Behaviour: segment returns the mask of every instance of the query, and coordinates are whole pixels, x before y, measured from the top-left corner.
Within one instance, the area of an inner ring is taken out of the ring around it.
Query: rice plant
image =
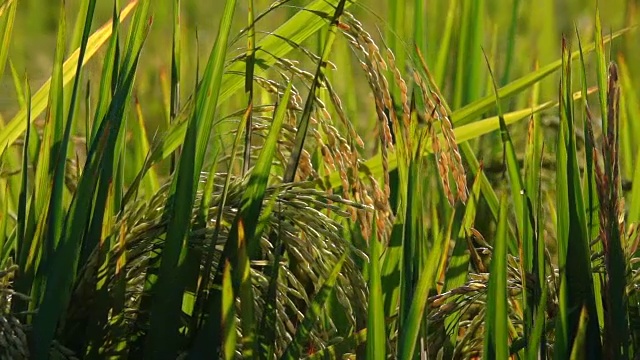
[[[611,7],[628,15],[614,22],[593,3],[586,8],[588,21],[559,21],[561,14],[576,15],[584,1],[564,0],[560,9],[547,0],[535,5],[517,1],[406,1],[328,0],[126,1],[27,2],[4,0],[0,5],[0,92],[11,104],[0,103],[0,353],[2,359],[199,358],[542,359],[634,359],[640,354],[639,242],[640,204],[640,149],[633,135],[640,133],[636,70],[629,64],[637,52],[635,1],[618,1]],[[52,20],[55,41],[36,52],[51,59],[46,81],[36,81],[24,70],[36,62],[23,49],[36,50],[37,32],[47,32],[19,12]],[[194,20],[213,7],[216,15],[199,24]]]

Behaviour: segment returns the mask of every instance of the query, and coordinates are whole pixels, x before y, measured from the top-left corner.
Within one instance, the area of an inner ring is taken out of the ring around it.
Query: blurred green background
[[[562,33],[574,39],[576,26],[584,42],[591,41],[594,27],[593,18],[597,4],[597,0],[547,0],[533,1],[511,0],[486,0],[478,2],[483,15],[481,42],[486,52],[495,51],[495,71],[501,84],[532,70],[536,61],[543,65],[559,59]],[[28,73],[33,87],[37,89],[50,75],[55,47],[56,27],[59,11],[59,2],[48,0],[20,0],[9,57],[19,74]],[[171,2],[160,0],[152,3],[153,26],[143,52],[135,90],[144,106],[143,110],[149,120],[164,116],[160,101],[144,101],[146,97],[161,98],[161,77],[169,70],[171,55]],[[195,76],[196,55],[204,63],[214,40],[224,1],[182,0],[183,88],[191,90]],[[373,35],[384,34],[387,42],[399,41],[406,46],[412,46],[416,16],[410,1],[404,12],[393,11],[392,1],[360,0],[350,9]],[[425,7],[421,22],[427,35],[424,46],[427,50],[427,59],[431,66],[436,63],[436,54],[440,47],[450,5],[457,2],[456,22],[460,22],[463,3],[476,0],[424,0]],[[608,0],[601,3],[600,10],[604,32],[615,31],[638,22],[639,0]],[[277,26],[309,1],[295,0],[273,12],[257,24],[258,38]],[[466,64],[478,68],[477,78],[482,80],[482,85],[461,99],[457,105],[462,105],[491,92],[483,81],[488,77],[481,52],[465,53]],[[613,43],[612,56],[624,55],[631,65],[640,55],[640,42],[636,31]],[[12,95],[11,76],[4,76],[1,83],[0,114],[7,120],[19,107]],[[453,41],[448,59],[445,92],[453,86],[460,47]],[[111,17],[112,1],[99,1],[94,24],[95,30]],[[232,35],[237,33],[245,24],[246,2],[240,2]],[[68,24],[75,24],[79,0],[66,0]],[[255,2],[259,14],[272,4],[271,0],[260,0]],[[545,82],[546,91],[553,90],[557,85],[557,76]],[[640,72],[635,66],[629,66],[634,82],[638,83]],[[99,70],[101,55],[90,62],[89,69]],[[245,45],[243,40],[230,46],[232,54],[237,55],[237,50]],[[357,84],[352,89],[366,91],[366,84]],[[312,37],[306,45],[313,49],[317,39]],[[336,82],[339,91],[346,88],[344,83]],[[345,40],[340,37],[337,46],[345,46]],[[70,40],[73,36],[71,25],[67,33]],[[458,39],[461,35],[454,33],[451,38]],[[462,29],[459,23],[454,30]],[[513,30],[512,46],[510,39]]]

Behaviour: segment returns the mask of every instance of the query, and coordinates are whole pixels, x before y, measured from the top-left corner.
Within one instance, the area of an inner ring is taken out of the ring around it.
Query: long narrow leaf
[[[12,33],[16,15],[18,0],[7,0],[0,8],[0,80],[2,79],[10,46],[10,41],[12,37]]]
[[[13,144],[20,135],[27,128],[24,119],[26,116],[26,109],[21,109],[7,125],[4,131],[0,132],[0,154],[6,148]],[[110,38],[112,29],[112,22],[108,21],[91,36],[88,41],[86,51],[82,63],[83,67],[92,58],[106,41]],[[33,95],[31,113],[32,111],[32,121],[40,115],[45,109],[48,95],[51,83],[51,80],[47,80],[41,88]],[[75,75],[80,53],[80,49],[76,49],[65,62],[63,68],[63,84],[67,84],[73,79]],[[138,3],[136,0],[129,3],[120,13],[120,19],[123,20],[128,16]]]
[[[231,275],[230,264],[226,262],[223,278],[223,300],[222,317],[224,333],[224,355],[226,360],[230,360],[235,358],[236,342],[236,338],[237,334],[235,314],[235,297],[233,292]]]
[[[401,330],[400,334],[398,354],[400,359],[412,359],[413,357],[423,319],[429,293],[435,284],[435,279],[437,272],[443,244],[443,242],[448,240],[443,236],[439,242],[435,244],[430,250],[426,264],[420,271],[416,287],[408,314],[406,323]]]
[[[369,256],[370,260],[369,267],[369,296],[367,330],[367,359],[386,359],[386,342],[385,331],[384,310],[382,300],[382,293],[380,273],[380,260],[382,243],[377,239],[375,225],[372,231],[373,236],[369,239],[369,244],[370,252]],[[373,225],[377,222],[372,221]]]
[[[320,60],[318,63],[317,68],[301,118],[299,122],[293,149],[287,166],[283,180],[285,182],[293,182],[301,157],[313,108],[317,94],[316,93],[320,83],[325,81],[325,71],[333,43],[336,37],[338,21],[344,10],[346,0],[340,0],[334,13]]]
[[[164,246],[151,310],[150,320],[151,324],[146,350],[150,354],[159,356],[176,355],[178,350],[178,334],[180,323],[181,300],[187,283],[184,260],[188,250],[187,238],[191,225],[191,212],[195,199],[197,186],[204,160],[205,153],[208,147],[219,96],[223,70],[232,18],[236,7],[236,1],[231,0],[226,3],[216,43],[211,53],[205,72],[203,83],[198,95],[195,113],[190,120],[184,143],[184,149],[179,161],[177,173],[172,182],[171,194],[174,198],[173,205],[167,211],[169,226]]]
[[[508,333],[507,277],[507,221],[508,203],[505,195],[500,200],[500,213],[490,267],[489,284],[487,296],[487,309],[485,317],[485,326],[484,347],[483,356],[488,359],[507,359],[509,354]]]

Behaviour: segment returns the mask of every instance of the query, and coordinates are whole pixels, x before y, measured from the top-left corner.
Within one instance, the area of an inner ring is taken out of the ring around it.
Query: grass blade
[[[181,78],[180,74],[181,68],[181,51],[180,32],[181,28],[180,23],[181,20],[180,7],[181,0],[173,0],[173,24],[172,33],[173,31],[172,46],[171,75],[171,85],[169,119],[169,125],[172,125],[176,120],[180,106],[180,88]],[[177,165],[179,149],[178,149],[176,154],[171,158],[170,173],[174,173]]]
[[[239,226],[242,226],[242,231],[245,238],[248,255],[250,259],[256,258],[259,248],[259,239],[256,235],[256,231],[265,196],[265,193],[280,132],[287,115],[287,110],[292,92],[292,82],[290,82],[275,112],[273,123],[261,152],[251,173],[248,184],[241,201],[240,210],[235,218],[229,233],[230,234],[223,251],[223,258],[229,259],[232,266],[240,261],[235,250],[239,247],[238,242]],[[210,315],[204,325],[204,332],[208,336],[215,336],[217,320],[215,306],[216,302],[215,283],[214,281],[214,291],[210,298]],[[255,333],[255,320],[246,318],[243,327],[247,333],[251,328]],[[205,337],[201,337],[200,349],[204,350],[210,340]],[[217,279],[220,272],[218,268],[215,274]],[[247,302],[244,306],[251,306]],[[249,330],[244,327],[250,325]],[[254,347],[254,343],[249,344]]]
[[[580,313],[580,317],[578,325],[576,332],[576,336],[572,348],[570,358],[571,360],[586,359],[586,343],[587,339],[586,335],[588,326],[588,312],[586,307],[582,307]]]
[[[456,241],[451,258],[449,260],[448,267],[445,276],[443,291],[445,292],[450,291],[464,284],[467,279],[470,259],[469,246],[468,238],[472,236],[472,231],[478,208],[478,203],[480,199],[481,181],[481,175],[478,173],[475,178],[468,201],[466,205],[461,226]],[[456,311],[448,316],[445,320],[445,329],[451,329],[449,337],[451,344],[449,349],[445,348],[445,357],[450,357],[458,339],[458,326],[460,318],[460,311]]]
[[[502,112],[501,101],[498,94],[498,85],[488,60],[485,54],[490,76],[493,83],[494,92],[496,96],[496,104],[500,125],[500,129],[503,146],[503,162],[506,158],[506,169],[507,169],[513,204],[516,216],[517,232],[519,235],[519,253],[521,257],[521,273],[526,274],[531,274],[533,270],[533,251],[534,241],[532,225],[529,220],[528,208],[524,201],[527,200],[524,182],[520,174],[520,170],[514,145],[503,117]],[[524,337],[529,339],[533,326],[534,308],[532,295],[528,289],[530,285],[526,275],[521,278],[522,284],[522,304],[524,315]]]
[[[434,244],[429,253],[427,262],[420,272],[407,316],[405,325],[400,329],[399,336],[398,359],[413,359],[413,357],[423,319],[429,293],[435,284],[436,277],[443,244],[443,242],[449,240],[442,236],[440,241]]]
[[[60,158],[65,156],[64,150],[61,146],[63,142],[64,120],[64,97],[62,83],[62,65],[65,47],[65,27],[64,16],[61,16],[58,26],[58,32],[51,80],[52,90],[49,95],[48,110],[46,116],[47,121],[44,132],[35,173],[35,185],[33,203],[31,214],[35,219],[45,219],[46,226],[42,226],[47,236],[29,236],[23,231],[24,241],[17,242],[18,263],[23,272],[22,277],[16,282],[16,288],[25,293],[29,293],[34,284],[33,282],[37,272],[42,277],[46,277],[47,273],[41,270],[47,268],[46,261],[51,257],[59,239],[62,225],[61,215],[64,205],[60,194],[55,192],[55,181],[59,180],[55,169],[59,166],[58,162]],[[65,13],[63,5],[60,9],[61,14]],[[45,265],[40,268],[40,258]],[[29,232],[32,226],[27,226]],[[26,126],[28,130],[32,126]]]
[[[23,149],[23,155],[21,181],[20,196],[19,195],[17,226],[16,244],[18,245],[16,251],[18,254],[22,247],[28,247],[29,244],[26,241],[27,214],[28,172],[29,166],[28,147],[31,136],[30,126],[28,126],[25,138],[25,143]],[[30,99],[30,93],[31,89],[27,78],[25,81],[26,98]],[[28,110],[26,121],[30,121],[31,114]],[[0,249],[4,249],[4,240],[0,245]],[[1,234],[3,238],[6,234]],[[4,220],[6,223],[6,215]],[[6,214],[6,208],[4,213]]]
[[[0,79],[2,79],[3,73],[6,66],[6,62],[10,46],[10,41],[12,37],[13,26],[15,21],[18,1],[16,0],[7,0],[0,8]],[[1,150],[0,154],[2,154]]]
[[[620,88],[618,70],[615,64],[611,63],[608,68],[607,95],[606,100],[607,126],[602,144],[601,157],[596,156],[596,178],[596,185],[601,206],[601,212],[605,215],[600,217],[600,234],[604,251],[606,273],[604,291],[607,311],[605,315],[605,335],[604,350],[607,357],[614,358],[628,358],[629,336],[628,328],[627,299],[627,268],[624,249],[625,245],[624,226],[618,219],[623,218],[624,214],[620,209],[621,204],[620,200],[621,182],[619,152],[620,100]]]
[[[4,149],[13,144],[20,135],[25,131],[26,127],[24,120],[26,113],[26,109],[21,109],[7,125],[4,131],[0,135],[0,154],[4,152]],[[87,43],[86,51],[82,63],[83,66],[96,54],[101,47],[110,37],[112,33],[111,21],[109,21],[91,35]],[[51,83],[50,78],[44,84],[33,96],[32,101],[32,121],[40,115],[45,109]],[[63,84],[66,85],[73,79],[75,75],[80,53],[80,49],[76,49],[63,64]],[[137,5],[138,1],[132,1],[120,12],[120,19],[124,20]]]
[[[248,255],[247,246],[248,234],[245,233],[244,220],[240,219],[236,228],[237,233],[236,266],[233,273],[233,287],[238,290],[240,295],[241,313],[240,315],[242,328],[242,356],[247,359],[254,358],[257,348],[256,323],[256,319],[253,290],[250,271],[250,261]]]
[[[501,106],[501,100],[499,96],[497,84],[488,60],[485,53],[485,58],[493,84],[494,89],[494,93],[496,97],[496,105],[498,112],[498,117],[503,148],[503,161],[506,161],[506,166],[508,173],[513,203],[515,208],[517,227],[520,232],[526,234],[525,225],[525,217],[523,212],[525,208],[521,192],[524,188],[523,180],[520,175],[520,170],[518,165],[516,152],[504,118]],[[528,248],[531,239],[522,238],[524,249]],[[530,254],[525,253],[525,256],[530,256]]]
[[[7,247],[8,245],[7,240],[7,231],[9,220],[8,201],[4,201],[7,195],[7,187],[3,186],[0,190],[0,209],[0,266],[5,266],[9,258],[7,255],[11,251]]]
[[[470,2],[466,1],[462,1],[462,11],[460,21],[460,36],[457,51],[457,64],[453,98],[451,103],[453,108],[458,108],[469,103],[480,96],[481,88],[483,84],[480,76],[481,66],[481,57],[483,26],[484,17],[482,14],[484,7],[484,1],[479,0]],[[456,119],[452,118],[455,124]]]
[[[223,300],[222,317],[224,333],[224,356],[226,360],[235,359],[236,341],[237,332],[235,314],[235,298],[233,290],[231,275],[231,266],[228,261],[226,263],[223,278],[223,288],[222,292],[223,296]]]
[[[116,88],[116,92],[107,117],[110,121],[104,121],[98,132],[98,139],[90,150],[84,170],[65,220],[60,242],[57,248],[40,308],[34,319],[34,337],[38,339],[34,346],[33,354],[37,358],[46,358],[51,344],[58,320],[64,311],[70,298],[74,278],[78,269],[80,252],[87,223],[91,220],[90,214],[95,191],[100,185],[111,180],[106,178],[98,179],[102,170],[103,164],[109,166],[114,163],[112,156],[117,138],[120,132],[125,103],[123,100],[129,96],[133,81],[141,44],[137,48],[130,49],[136,56],[130,56],[131,62],[128,73],[124,71],[122,79]],[[147,7],[143,7],[136,13],[143,12]]]
[[[558,136],[557,167],[568,171],[558,171],[557,180],[557,197],[558,267],[562,269],[559,302],[560,312],[556,322],[556,340],[554,355],[558,358],[569,357],[580,316],[577,310],[586,305],[588,313],[587,341],[585,342],[587,355],[597,357],[601,354],[601,348],[594,295],[593,278],[591,274],[589,242],[586,224],[586,217],[582,193],[580,174],[577,162],[574,127],[574,114],[572,102],[570,56],[566,42],[563,42],[563,68],[560,92],[561,102],[560,110],[561,126]]]
[[[512,0],[512,5],[511,22],[509,28],[507,42],[506,57],[504,61],[504,67],[503,74],[501,79],[501,83],[507,83],[514,63],[513,59],[516,40],[516,33],[518,29],[519,20],[518,16],[521,0]]]
[[[507,283],[507,221],[508,205],[506,196],[502,196],[500,203],[500,208],[498,226],[491,260],[488,291],[487,296],[487,310],[485,314],[485,331],[483,357],[490,359],[507,359],[509,356],[509,348],[508,339],[509,335],[508,324]]]
[[[293,149],[291,151],[291,156],[288,163],[283,180],[286,183],[294,180],[304,145],[315,100],[320,82],[325,82],[325,72],[332,46],[336,36],[338,21],[344,10],[346,0],[341,0],[338,4],[333,16],[324,47],[309,93],[301,118],[299,122]]]
[[[248,6],[248,23],[246,63],[245,80],[245,93],[247,94],[248,108],[245,129],[245,141],[243,165],[243,175],[250,169],[252,130],[251,111],[253,107],[253,102],[254,92],[253,83],[255,67],[255,28],[254,5],[254,1],[250,0]]]
[[[455,15],[460,2],[459,0],[451,0],[449,3],[449,7],[447,12],[446,21],[440,44],[434,71],[436,83],[441,89],[445,85],[444,82],[447,64],[450,59],[450,54],[451,40],[454,27]]]
[[[185,256],[187,256],[187,236],[191,227],[191,210],[194,204],[197,186],[213,126],[219,96],[223,70],[232,18],[236,7],[236,1],[231,0],[226,3],[216,43],[210,55],[201,89],[199,90],[196,110],[189,122],[188,130],[185,136],[183,152],[179,161],[177,174],[173,179],[171,192],[174,199],[173,205],[166,209],[169,222],[168,230],[161,256],[161,261],[151,307],[150,320],[151,324],[146,346],[146,352],[155,356],[177,355],[178,347],[178,334],[183,293],[187,283]],[[214,159],[218,149],[213,149]]]
[[[383,303],[380,272],[380,259],[382,252],[382,243],[378,239],[376,227],[374,225],[372,229],[373,236],[369,239],[369,244],[370,252],[369,256],[370,260],[369,265],[369,298],[367,332],[367,359],[386,359],[386,328],[385,324]],[[377,224],[374,218],[372,224]]]
[[[256,259],[259,251],[259,238],[256,233],[256,229],[259,222],[260,213],[265,197],[265,193],[280,132],[286,117],[286,112],[292,92],[292,81],[288,86],[274,116],[274,121],[250,177],[242,203],[241,209],[231,230],[231,237],[228,241],[231,245],[236,241],[241,241],[240,236],[235,240],[236,229],[240,235],[240,226],[246,238],[247,248],[247,255],[252,259]],[[255,319],[251,311],[247,311],[243,320],[244,336],[248,338],[246,350],[255,348],[256,328]],[[242,299],[243,306],[253,308],[253,298],[247,293],[246,297]],[[247,351],[243,355],[250,356],[253,354]],[[250,284],[245,292],[251,290]],[[238,258],[239,264],[242,258]]]

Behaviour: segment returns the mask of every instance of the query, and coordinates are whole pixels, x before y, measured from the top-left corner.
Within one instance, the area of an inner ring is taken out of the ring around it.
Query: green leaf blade
[[[489,282],[487,300],[487,310],[485,314],[485,332],[483,357],[490,359],[505,359],[509,358],[508,329],[507,278],[507,218],[508,208],[506,196],[502,196],[500,203],[500,213],[490,268]]]

